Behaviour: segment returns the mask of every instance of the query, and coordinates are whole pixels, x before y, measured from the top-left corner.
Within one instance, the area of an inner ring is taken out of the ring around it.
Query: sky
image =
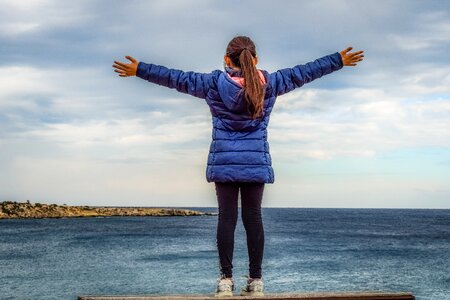
[[[278,98],[270,119],[268,135],[276,183],[265,185],[263,207],[402,208],[450,208],[450,54],[450,3],[446,1],[362,1],[264,1],[212,1],[202,0],[106,1],[0,0],[0,201],[8,200],[77,205],[216,207],[215,185],[206,181],[205,169],[211,136],[211,116],[207,104],[202,100],[135,78],[119,78],[111,66],[114,60],[124,61],[124,55],[131,55],[138,60],[187,71],[207,72],[223,68],[223,57],[227,43],[236,35],[248,35],[255,41],[259,59],[258,67],[270,72],[304,63],[343,50],[348,46],[365,51],[365,60],[356,67],[345,67]]]

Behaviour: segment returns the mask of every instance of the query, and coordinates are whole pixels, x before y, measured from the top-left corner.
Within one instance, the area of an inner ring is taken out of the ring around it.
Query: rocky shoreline
[[[215,213],[209,213],[198,211],[185,209],[167,208],[131,207],[105,207],[83,206],[74,206],[50,204],[32,203],[27,200],[27,202],[23,202],[5,201],[0,203],[0,219],[42,218],[61,218],[84,217],[101,217],[124,216],[156,216],[160,217],[167,216],[205,216],[218,215]]]

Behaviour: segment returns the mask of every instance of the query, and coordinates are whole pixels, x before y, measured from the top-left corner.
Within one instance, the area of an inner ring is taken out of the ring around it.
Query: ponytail
[[[244,81],[244,96],[248,104],[249,110],[251,114],[253,119],[261,116],[263,111],[263,102],[265,89],[264,88],[257,70],[253,62],[253,57],[249,49],[244,48],[239,56],[239,60]]]
[[[265,88],[258,71],[253,61],[256,56],[256,48],[253,42],[250,38],[243,36],[237,36],[230,41],[227,47],[226,54],[236,66],[241,68],[242,75],[244,79],[243,87],[244,91],[244,97],[247,102],[249,113],[251,114],[252,120],[262,116],[263,112]]]

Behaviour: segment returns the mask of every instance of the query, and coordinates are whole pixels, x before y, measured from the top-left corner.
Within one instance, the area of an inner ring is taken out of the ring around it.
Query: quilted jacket
[[[260,71],[263,76],[265,84],[264,110],[262,116],[253,120],[248,111],[246,102],[243,96],[243,91],[239,72],[228,68],[224,71],[216,70],[209,73],[186,72],[157,65],[140,62],[138,66],[137,76],[147,81],[175,89],[180,92],[189,94],[206,100],[212,114],[212,138],[206,168],[206,178],[208,182],[251,182],[274,183],[274,176],[267,138],[267,129],[271,112],[277,97],[329,73],[341,69],[343,65],[341,55],[337,52],[308,63],[270,73],[266,71]]]

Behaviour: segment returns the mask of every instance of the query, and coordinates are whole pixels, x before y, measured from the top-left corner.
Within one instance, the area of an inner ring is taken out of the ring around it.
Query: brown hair
[[[263,111],[265,89],[252,58],[256,58],[256,48],[254,43],[249,37],[243,36],[237,36],[230,41],[226,50],[226,56],[230,58],[233,64],[241,69],[244,80],[243,89],[244,87],[244,97],[248,103],[248,107],[253,119],[261,116]]]

